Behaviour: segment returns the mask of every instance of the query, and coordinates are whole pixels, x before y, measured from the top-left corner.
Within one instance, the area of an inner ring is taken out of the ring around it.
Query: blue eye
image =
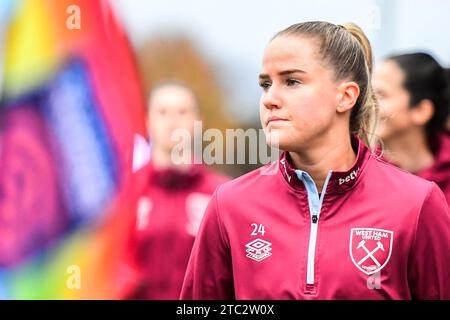
[[[259,85],[263,90],[267,90],[270,86],[272,84],[268,81],[263,81],[259,83]]]
[[[288,79],[287,78],[286,83],[288,86],[292,86],[301,84],[302,83],[298,80],[294,79]]]

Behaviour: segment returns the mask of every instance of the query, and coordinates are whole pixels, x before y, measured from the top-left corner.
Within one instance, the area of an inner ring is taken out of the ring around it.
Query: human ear
[[[359,85],[356,82],[350,81],[348,82],[344,82],[339,85],[338,90],[339,93],[337,106],[336,111],[340,113],[343,113],[353,108],[354,104],[355,105],[360,93]]]
[[[434,106],[432,102],[428,99],[422,99],[417,105],[410,109],[411,117],[412,122],[416,125],[422,126],[426,125],[426,123],[430,121],[434,114]]]

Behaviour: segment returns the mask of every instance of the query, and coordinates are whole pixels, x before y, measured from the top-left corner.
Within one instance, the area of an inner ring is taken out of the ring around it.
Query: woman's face
[[[260,101],[260,120],[265,131],[267,143],[274,148],[278,146],[281,150],[290,151],[297,151],[323,141],[321,138],[331,133],[335,122],[337,113],[336,109],[339,99],[338,85],[333,78],[333,70],[322,61],[318,51],[319,45],[316,39],[299,36],[279,36],[270,42],[265,50],[260,78],[260,85],[263,90]]]
[[[189,138],[193,137],[194,125],[195,120],[198,120],[198,112],[194,95],[188,89],[175,85],[167,85],[156,90],[153,94],[150,100],[149,105],[148,121],[150,134],[153,144],[169,152],[182,140],[176,140],[173,135],[176,130],[181,129],[185,130],[184,132],[189,133]]]
[[[373,79],[373,84],[379,105],[379,119],[376,132],[378,137],[386,141],[410,129],[413,125],[411,117],[411,109],[409,103],[409,92],[403,87],[404,73],[401,69],[395,62],[387,60],[383,62],[376,68]]]

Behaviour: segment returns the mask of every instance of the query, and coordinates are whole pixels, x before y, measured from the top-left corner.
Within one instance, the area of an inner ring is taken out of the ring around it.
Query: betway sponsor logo
[[[358,169],[353,170],[349,175],[344,178],[340,178],[339,181],[339,185],[341,185],[350,181],[356,179],[357,176],[359,172],[360,168],[356,168]]]

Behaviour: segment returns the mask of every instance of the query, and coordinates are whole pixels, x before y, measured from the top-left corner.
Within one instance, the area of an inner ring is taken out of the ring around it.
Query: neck
[[[388,160],[401,168],[410,172],[415,173],[433,164],[434,160],[434,156],[429,148],[425,132],[422,128],[418,128],[410,131],[410,132],[403,134],[399,134],[392,138],[388,139],[384,142],[384,155]]]
[[[351,139],[349,138],[340,143],[336,143],[337,139],[315,143],[316,147],[307,149],[300,152],[288,152],[293,162],[294,167],[307,172],[313,179],[319,192],[322,192],[323,186],[326,178],[330,170],[337,171],[345,171],[349,170],[356,160],[356,156],[351,145]]]
[[[158,146],[153,146],[152,151],[152,160],[153,166],[157,169],[168,169],[170,168],[182,171],[188,170],[191,166],[191,162],[189,161],[183,161],[183,164],[175,164],[172,160],[172,158],[171,151],[166,150],[162,148],[156,147]]]

